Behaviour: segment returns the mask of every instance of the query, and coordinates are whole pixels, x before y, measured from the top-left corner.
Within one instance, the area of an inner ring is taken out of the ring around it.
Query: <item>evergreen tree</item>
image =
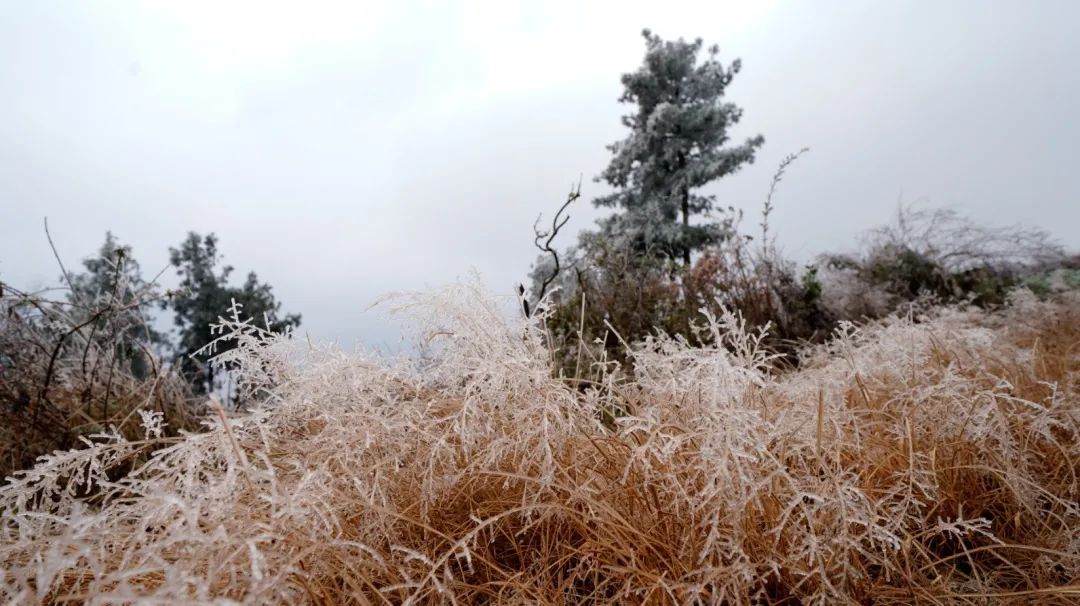
[[[67,276],[71,289],[68,295],[72,320],[77,323],[96,317],[88,337],[98,346],[115,348],[115,354],[119,360],[125,360],[134,376],[141,379],[149,374],[149,361],[147,357],[151,347],[165,343],[164,335],[153,329],[150,308],[158,293],[157,288],[142,277],[141,269],[129,246],[120,244],[112,232],[107,232],[105,240],[96,255],[83,260],[84,272]]]
[[[266,321],[271,331],[280,332],[300,324],[300,314],[280,315],[281,304],[275,300],[270,285],[259,282],[255,272],[250,272],[241,288],[229,286],[229,279],[234,267],[221,264],[222,258],[217,249],[217,237],[213,234],[204,236],[191,232],[178,248],[170,248],[170,260],[181,280],[180,291],[172,297],[170,305],[175,314],[175,322],[179,330],[177,357],[181,370],[198,393],[208,393],[216,388],[213,369],[206,360],[196,360],[192,354],[213,341],[209,326],[226,313],[233,300],[242,305],[244,314],[260,322]],[[220,344],[218,352],[226,351],[236,345],[229,342]]]
[[[706,60],[698,62],[703,40],[666,42],[645,29],[646,52],[642,68],[621,77],[625,90],[619,102],[637,104],[636,112],[623,117],[623,123],[632,130],[628,137],[607,147],[615,154],[608,168],[597,178],[616,188],[616,192],[593,201],[597,206],[619,207],[624,211],[600,223],[606,237],[629,238],[631,247],[641,254],[679,258],[689,267],[691,253],[726,236],[730,232],[732,220],[691,224],[690,219],[713,211],[716,197],[697,194],[694,190],[733,172],[754,159],[755,151],[765,140],[758,134],[740,145],[725,147],[729,140],[728,129],[738,122],[743,111],[734,104],[723,102],[724,91],[741,67],[737,58],[727,69],[718,61],[718,46],[709,47]]]

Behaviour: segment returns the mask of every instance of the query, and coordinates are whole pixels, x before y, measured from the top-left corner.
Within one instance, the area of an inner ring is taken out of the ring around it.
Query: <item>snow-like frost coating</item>
[[[832,343],[804,353],[799,370],[776,375],[759,337],[732,314],[702,318],[715,346],[696,349],[663,334],[635,347],[629,371],[584,385],[553,378],[541,317],[528,320],[506,314],[477,281],[391,300],[437,352],[424,363],[354,354],[291,335],[273,335],[235,313],[215,329],[239,345],[217,359],[233,367],[243,394],[258,405],[242,414],[210,416],[206,432],[162,439],[159,416],[144,412],[145,440],[129,441],[114,432],[96,436],[81,450],[55,453],[1,487],[0,592],[11,602],[296,603],[744,603],[792,598],[809,604],[872,600],[946,600],[977,593],[1066,600],[1080,570],[1077,464],[1080,460],[1076,300],[1052,304],[1021,297],[997,316],[963,309],[840,329]]]

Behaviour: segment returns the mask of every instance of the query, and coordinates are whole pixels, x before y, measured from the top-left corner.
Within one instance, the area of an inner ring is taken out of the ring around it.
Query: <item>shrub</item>
[[[110,431],[132,439],[142,435],[140,410],[158,413],[168,435],[198,427],[197,412],[184,381],[151,350],[152,343],[132,335],[140,332],[136,323],[145,320],[135,309],[144,304],[148,292],[140,291],[129,297],[116,296],[116,292],[128,292],[122,280],[117,289],[73,302],[49,300],[4,285],[0,286],[0,478],[32,465],[37,458],[54,451],[77,447],[86,436]],[[149,329],[143,324],[141,332],[147,334]]]
[[[965,301],[984,307],[1003,304],[1009,292],[1032,273],[1056,267],[1065,262],[1065,254],[1044,231],[1018,226],[995,228],[979,225],[949,209],[924,209],[907,206],[900,208],[894,223],[870,231],[863,239],[862,250],[854,254],[827,254],[818,262],[825,267],[826,300],[833,313],[844,319],[877,318],[891,312],[904,303],[927,297],[943,302]]]
[[[794,353],[802,341],[820,342],[826,338],[836,323],[825,304],[823,286],[813,265],[800,272],[771,248],[755,247],[747,236],[738,235],[706,248],[687,271],[676,260],[644,255],[602,237],[587,238],[571,258],[560,288],[547,302],[553,310],[547,324],[555,351],[563,356],[557,367],[564,375],[577,377],[599,371],[588,364],[626,360],[627,346],[658,334],[677,335],[698,346],[711,344],[711,336],[697,327],[704,310],[716,315],[724,309],[735,310],[754,328],[769,327],[767,345],[777,352]]]

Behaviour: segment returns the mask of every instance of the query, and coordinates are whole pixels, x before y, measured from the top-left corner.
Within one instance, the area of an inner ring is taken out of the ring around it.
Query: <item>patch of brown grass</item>
[[[1022,296],[1000,313],[945,309],[923,318],[894,318],[863,328],[845,327],[830,343],[805,352],[801,369],[778,377],[766,373],[767,355],[736,317],[706,318],[717,346],[702,349],[669,339],[651,339],[633,351],[631,374],[582,391],[550,377],[550,354],[536,325],[510,322],[475,286],[462,286],[406,300],[423,333],[443,337],[436,359],[427,365],[391,364],[230,324],[239,345],[228,357],[239,364],[245,388],[270,393],[264,407],[159,450],[146,464],[114,483],[98,469],[137,450],[140,443],[108,435],[86,450],[54,456],[1,490],[3,593],[19,602],[237,601],[241,603],[674,604],[775,603],[1074,603],[1080,593],[1079,301],[1041,303]],[[99,487],[102,505],[88,505],[65,491],[72,476]]]

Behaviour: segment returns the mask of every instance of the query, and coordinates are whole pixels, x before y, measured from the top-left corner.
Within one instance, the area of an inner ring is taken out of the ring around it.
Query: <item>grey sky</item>
[[[643,26],[665,37],[699,37],[719,44],[725,62],[741,56],[743,67],[728,96],[746,110],[736,137],[762,132],[767,142],[754,165],[714,186],[721,202],[745,209],[752,226],[779,159],[805,145],[813,149],[791,169],[779,193],[773,227],[786,251],[800,258],[851,246],[857,232],[888,220],[899,199],[954,206],[981,222],[1040,225],[1073,249],[1080,247],[1080,154],[1079,2],[874,2],[530,3],[188,2],[179,3],[76,2],[7,2],[0,5],[0,279],[28,289],[54,284],[58,274],[41,226],[44,215],[68,267],[98,248],[107,229],[132,246],[147,272],[154,273],[188,230],[218,233],[226,260],[241,272],[252,269],[273,285],[286,310],[304,313],[304,329],[314,337],[394,345],[398,330],[377,312],[363,312],[381,293],[443,284],[477,269],[492,290],[508,293],[534,260],[530,233],[537,213],[553,211],[580,173],[586,199],[604,191],[591,181],[609,159],[604,145],[622,137],[619,75],[641,63]],[[585,203],[572,210],[571,232],[589,227],[600,214]]]

